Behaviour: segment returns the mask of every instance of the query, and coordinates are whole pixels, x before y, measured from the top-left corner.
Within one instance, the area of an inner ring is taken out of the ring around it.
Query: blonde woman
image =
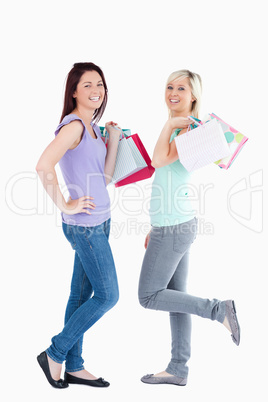
[[[210,300],[189,295],[186,290],[190,248],[196,236],[197,230],[197,219],[193,214],[188,196],[187,186],[189,182],[189,174],[179,161],[174,138],[186,132],[188,126],[193,122],[188,116],[199,117],[202,85],[200,76],[187,70],[181,70],[173,73],[168,77],[165,95],[165,99],[169,112],[169,118],[163,128],[155,147],[151,164],[156,168],[152,191],[150,206],[150,216],[152,228],[145,241],[146,252],[144,257],[139,284],[139,301],[143,307],[151,309],[169,312],[172,340],[171,359],[167,367],[162,373],[144,375],[141,379],[144,383],[155,384],[168,383],[182,386],[187,384],[188,370],[187,363],[190,357],[191,341],[191,314],[217,321],[223,324],[231,332],[233,341],[238,345],[240,341],[240,329],[233,300],[221,301],[217,299]]]

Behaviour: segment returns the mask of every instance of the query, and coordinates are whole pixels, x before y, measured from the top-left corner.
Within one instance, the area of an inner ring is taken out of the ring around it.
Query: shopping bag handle
[[[188,116],[188,118],[192,120],[193,122],[199,126],[202,126],[202,124],[201,120],[198,119],[192,116]],[[194,130],[194,125],[192,124],[190,124],[187,129],[187,133],[186,131],[187,134],[191,129],[192,127]]]
[[[195,123],[200,126],[201,125],[203,124],[200,119],[196,118],[192,116],[188,116],[189,120],[190,119]]]
[[[107,143],[107,139],[108,141],[109,134],[106,129],[107,128],[104,128],[103,133],[103,135],[105,139],[105,146]],[[120,128],[116,126],[114,126],[114,128],[121,131],[120,138],[119,138],[120,140],[126,137],[126,135],[121,128]]]

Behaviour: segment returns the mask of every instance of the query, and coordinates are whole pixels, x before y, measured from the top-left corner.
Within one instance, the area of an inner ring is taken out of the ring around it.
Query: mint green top
[[[155,168],[155,175],[152,187],[150,206],[150,218],[152,226],[172,226],[186,222],[194,218],[195,216],[189,197],[190,193],[189,188],[190,174],[183,166],[179,160],[178,160],[173,163],[160,168]],[[170,137],[170,143],[178,135],[181,130],[177,129]]]

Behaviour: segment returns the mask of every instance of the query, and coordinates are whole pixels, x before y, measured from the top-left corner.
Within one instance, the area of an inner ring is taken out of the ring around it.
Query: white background
[[[266,273],[267,263],[267,226],[263,223],[265,218],[264,168],[267,140],[267,38],[265,1],[163,1],[56,1],[37,2],[24,0],[10,2],[2,8],[1,25],[2,52],[1,72],[2,110],[1,123],[2,138],[1,157],[2,202],[1,337],[1,390],[7,402],[19,394],[31,400],[48,401],[81,399],[100,401],[152,400],[161,401],[165,398],[180,400],[233,401],[252,398],[263,400],[267,394],[266,377],[267,341],[266,337],[267,289]],[[241,345],[237,348],[233,343],[228,332],[218,323],[193,316],[192,356],[187,387],[151,386],[139,382],[142,375],[165,370],[170,357],[170,335],[168,314],[143,309],[138,303],[137,290],[140,269],[144,253],[144,240],[149,221],[146,201],[149,197],[151,179],[131,188],[109,189],[112,201],[113,226],[110,240],[117,268],[120,288],[120,300],[116,307],[104,316],[85,336],[84,357],[89,371],[110,381],[112,385],[107,389],[72,386],[61,392],[48,386],[35,357],[48,346],[53,335],[61,331],[72,271],[73,252],[63,235],[60,223],[60,214],[45,195],[35,172],[35,165],[42,151],[52,139],[61,114],[65,79],[74,62],[91,61],[101,66],[105,74],[109,90],[109,102],[101,123],[111,119],[139,134],[150,155],[167,115],[164,99],[164,87],[168,75],[175,70],[187,68],[202,75],[204,89],[201,115],[214,112],[250,138],[230,170],[224,171],[213,165],[200,170],[192,177],[200,197],[195,203],[201,227],[199,235],[192,249],[189,288],[191,294],[206,298],[235,299],[242,332]],[[210,189],[202,196],[202,185]],[[208,227],[213,227],[213,235],[206,232]]]

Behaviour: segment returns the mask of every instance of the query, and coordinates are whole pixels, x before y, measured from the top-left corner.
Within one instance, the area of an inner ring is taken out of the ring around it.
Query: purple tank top
[[[62,213],[62,220],[67,224],[82,226],[95,226],[101,224],[110,218],[110,200],[106,185],[104,174],[104,170],[106,153],[106,147],[101,137],[100,129],[96,124],[92,124],[93,129],[97,137],[95,140],[87,130],[82,120],[76,114],[70,114],[64,117],[54,134],[57,135],[62,127],[74,120],[80,120],[84,127],[81,141],[77,147],[66,152],[59,162],[60,168],[71,198],[76,199],[85,195],[95,198],[91,201],[97,206],[94,210],[90,208],[91,215],[84,213],[69,215]]]

